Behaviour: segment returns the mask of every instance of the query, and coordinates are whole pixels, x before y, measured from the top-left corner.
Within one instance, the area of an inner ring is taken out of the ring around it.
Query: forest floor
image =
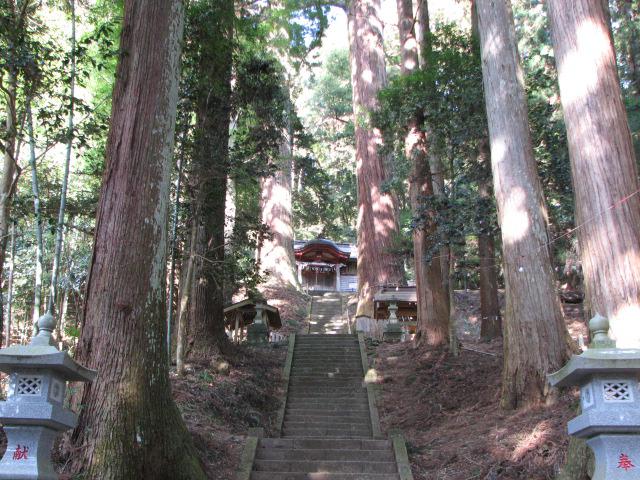
[[[265,429],[265,433],[268,437],[273,431],[284,393],[282,373],[288,345],[282,344],[264,348],[253,348],[245,346],[234,346],[231,352],[213,359],[206,365],[189,364],[184,378],[177,377],[173,370],[171,375],[173,394],[197,448],[209,479],[214,480],[230,480],[234,479],[249,428],[259,426]],[[265,288],[262,292],[269,304],[278,308],[283,322],[281,333],[297,332],[306,328],[308,317],[308,296],[288,289]]]
[[[443,350],[417,348],[410,342],[399,344],[370,344],[369,353],[373,358],[381,387],[379,407],[383,429],[400,428],[404,433],[415,480],[534,480],[553,479],[563,463],[568,443],[566,423],[575,413],[578,400],[576,391],[564,392],[554,405],[510,411],[501,410],[499,403],[501,378],[502,346],[500,341],[485,343],[479,342],[478,292],[456,292],[458,334],[463,347],[458,358]],[[586,328],[582,319],[581,306],[564,304],[568,328],[574,338],[581,334],[586,336]]]
[[[243,346],[234,346],[233,351],[223,356],[212,359],[209,365],[189,365],[185,377],[179,378],[172,371],[171,378],[174,398],[180,409],[205,468],[208,478],[218,480],[230,480],[234,478],[245,442],[248,428],[262,426],[267,434],[273,429],[283,394],[282,371],[287,349],[285,345],[268,348],[254,348]]]

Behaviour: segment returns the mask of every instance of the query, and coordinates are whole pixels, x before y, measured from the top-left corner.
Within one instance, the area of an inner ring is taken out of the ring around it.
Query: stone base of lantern
[[[595,469],[592,480],[613,480],[617,479],[640,480],[640,436],[632,434],[602,434],[587,440],[588,446],[593,450],[595,457]]]
[[[400,324],[398,323],[388,323],[384,329],[383,338],[385,342],[400,342],[404,333]]]
[[[0,463],[0,480],[58,480],[59,476],[53,469],[51,461],[51,451],[55,440],[60,432],[46,427],[30,426],[4,426],[4,430],[7,436],[7,449]]]
[[[247,329],[247,343],[251,345],[267,345],[269,342],[269,330],[266,324],[262,323],[254,323],[249,325]]]

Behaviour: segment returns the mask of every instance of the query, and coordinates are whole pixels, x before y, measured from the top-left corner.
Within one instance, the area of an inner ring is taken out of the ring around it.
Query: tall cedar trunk
[[[131,479],[205,479],[190,437],[170,393],[165,336],[166,322],[166,259],[170,176],[178,89],[180,48],[183,25],[183,6],[180,0],[125,0],[121,45],[122,53],[118,66],[106,155],[106,166],[96,224],[93,256],[87,286],[82,332],[78,347],[77,360],[99,372],[96,380],[84,389],[79,423],[72,436],[72,472],[88,479],[112,480]]]
[[[426,212],[429,218],[420,220],[413,231],[414,261],[416,281],[418,321],[418,331],[422,342],[431,345],[447,344],[449,319],[448,310],[448,299],[442,287],[441,263],[431,250],[431,237],[435,229],[431,212]],[[426,133],[423,127],[424,122],[422,112],[417,110],[407,126],[407,134],[405,138],[405,155],[413,164],[409,187],[411,205],[414,216],[420,215],[424,197],[433,195],[433,185],[428,156],[428,142]],[[401,67],[403,75],[409,75],[418,70],[418,46],[416,40],[411,0],[397,0],[401,49]],[[427,10],[426,0],[422,0],[420,9]]]
[[[480,199],[480,216],[478,220],[478,246],[480,261],[479,269],[481,325],[480,334],[482,340],[489,341],[502,335],[502,322],[499,299],[498,284],[498,271],[495,253],[495,241],[493,233],[493,222],[489,223],[489,214],[491,207],[492,196],[491,179],[491,155],[489,138],[485,137],[480,140],[478,144],[477,162],[479,171],[478,180],[478,187]],[[480,41],[476,1],[472,0],[471,8],[472,24],[472,36],[474,44],[474,54],[480,57]]]
[[[617,341],[619,347],[640,347],[640,330],[637,325],[640,314],[640,198],[637,165],[616,69],[616,58],[608,21],[608,8],[599,0],[575,0],[570,3],[552,0],[548,5],[562,101],[568,138],[574,188],[578,234],[586,287],[589,293],[592,310],[609,317],[612,335]]]
[[[261,271],[267,275],[267,283],[272,285],[298,288],[299,284],[293,246],[292,205],[292,181],[293,145],[293,135],[291,111],[285,115],[286,124],[280,146],[279,157],[274,174],[261,180],[261,201],[262,223],[269,227],[270,236],[263,240],[259,248],[258,259]],[[291,109],[291,100],[287,99],[288,110]]]
[[[357,220],[358,244],[358,303],[356,317],[373,318],[374,311],[373,298],[377,286],[384,284],[400,284],[403,280],[402,260],[391,249],[398,233],[397,202],[393,195],[383,191],[383,184],[388,178],[384,159],[378,150],[382,142],[381,132],[370,125],[369,113],[378,107],[377,94],[386,84],[385,58],[383,48],[383,28],[380,16],[380,0],[352,0],[349,5],[348,20],[350,51],[350,66],[352,82],[356,148],[356,169],[358,188],[358,216]]]
[[[197,23],[192,26],[195,38],[199,41],[197,54],[198,72],[196,127],[194,137],[194,171],[197,219],[200,224],[195,245],[194,281],[191,294],[189,313],[189,341],[188,356],[192,359],[205,359],[215,350],[225,346],[227,340],[224,328],[224,302],[223,298],[225,201],[228,166],[233,23],[234,19],[234,5],[232,0],[223,0],[212,7],[204,6],[208,11],[205,18],[211,17],[211,23],[202,24],[203,17],[199,15],[194,17]]]
[[[449,293],[450,280],[450,246],[443,246],[436,255],[440,259],[426,263],[427,284],[433,299],[433,310],[430,323],[432,329],[427,338],[428,343],[432,345],[438,345],[446,342],[446,337],[442,338],[443,333],[449,331],[448,337],[452,348],[455,341],[455,329],[452,324],[456,316],[451,314],[455,307],[454,302],[455,297]],[[441,198],[445,198],[445,169],[441,157],[430,152],[428,156],[428,165],[424,168],[429,168],[431,173],[432,195]],[[418,12],[423,31],[420,48],[423,58],[423,69],[427,66],[427,61],[432,49],[431,45],[428,4],[427,0],[421,0]]]
[[[17,90],[17,80],[15,71],[11,70],[7,76],[5,91],[6,101],[6,114],[5,135],[2,141],[2,146],[4,150],[2,175],[0,179],[0,283],[2,282],[4,265],[6,253],[7,240],[9,236],[9,228],[11,204],[17,181],[17,177],[18,173],[16,160],[17,132],[17,104],[16,100]],[[3,326],[3,309],[0,307],[0,330]],[[0,306],[2,299],[0,294]]]
[[[478,181],[478,190],[481,206],[478,222],[479,233],[478,238],[478,247],[480,260],[479,271],[481,328],[480,333],[481,339],[487,341],[502,335],[502,324],[498,292],[498,273],[495,252],[495,243],[492,231],[492,226],[489,222],[489,214],[491,206],[491,176],[489,140],[484,139],[479,142],[477,159],[480,170]]]
[[[517,50],[512,8],[509,0],[477,0],[481,42],[483,78],[491,148],[493,181],[502,235],[505,279],[506,309],[504,323],[504,356],[502,406],[509,408],[540,402],[546,395],[547,389],[546,374],[561,367],[568,356],[567,334],[556,289],[548,244],[547,215],[530,139],[523,75]]]

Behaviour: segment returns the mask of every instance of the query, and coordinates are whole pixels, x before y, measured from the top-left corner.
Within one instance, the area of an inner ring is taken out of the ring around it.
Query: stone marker
[[[592,480],[640,480],[640,394],[638,378],[640,371],[640,349],[616,349],[614,343],[608,336],[609,324],[607,318],[597,315],[589,322],[592,341],[588,350],[579,355],[574,355],[562,369],[548,376],[551,385],[562,387],[580,385],[582,414],[568,422],[568,431],[570,435],[585,439],[595,455],[595,471]]]
[[[398,319],[397,315],[398,307],[396,302],[390,302],[388,306],[389,315],[387,324],[384,330],[383,337],[384,341],[392,342],[396,342],[401,340],[403,335],[403,331]]]
[[[39,332],[27,346],[16,345],[0,350],[0,370],[10,375],[7,402],[0,402],[0,418],[7,436],[7,449],[0,463],[0,480],[49,480],[58,479],[51,461],[51,451],[54,442],[59,433],[75,427],[77,422],[77,416],[64,406],[67,381],[89,382],[95,378],[96,372],[85,368],[76,363],[66,352],[59,351],[53,344],[52,333],[56,323],[52,315],[46,313],[38,321]]]
[[[247,327],[247,342],[252,345],[263,345],[269,343],[269,329],[264,319],[264,307],[262,303],[256,302],[256,314],[253,323]]]

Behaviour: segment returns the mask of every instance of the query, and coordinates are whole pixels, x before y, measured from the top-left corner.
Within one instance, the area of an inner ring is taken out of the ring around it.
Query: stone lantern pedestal
[[[580,387],[582,413],[568,423],[568,434],[585,439],[595,456],[595,471],[592,480],[640,480],[640,386],[639,382],[640,366],[640,349],[617,349],[607,335],[609,327],[608,319],[597,315],[590,322],[591,337],[593,341],[589,349],[580,355],[576,355],[559,371],[548,376],[551,386],[565,387],[576,385]]]
[[[264,306],[260,303],[256,303],[256,314],[253,323],[247,327],[247,343],[251,345],[267,345],[269,342],[269,330],[265,318]]]
[[[64,405],[67,381],[89,382],[95,378],[96,373],[79,365],[65,352],[61,352],[53,345],[51,333],[55,327],[55,321],[49,313],[38,320],[39,332],[27,346],[13,346],[0,350],[0,370],[10,375],[7,401],[0,403],[0,418],[7,436],[7,449],[0,463],[0,480],[57,480],[59,476],[55,473],[51,460],[51,449],[56,438],[62,432],[75,427],[78,417]]]
[[[389,315],[387,324],[384,330],[383,337],[384,341],[391,342],[397,342],[401,341],[403,335],[403,331],[398,319],[397,315],[398,307],[396,302],[391,302],[388,307]]]

